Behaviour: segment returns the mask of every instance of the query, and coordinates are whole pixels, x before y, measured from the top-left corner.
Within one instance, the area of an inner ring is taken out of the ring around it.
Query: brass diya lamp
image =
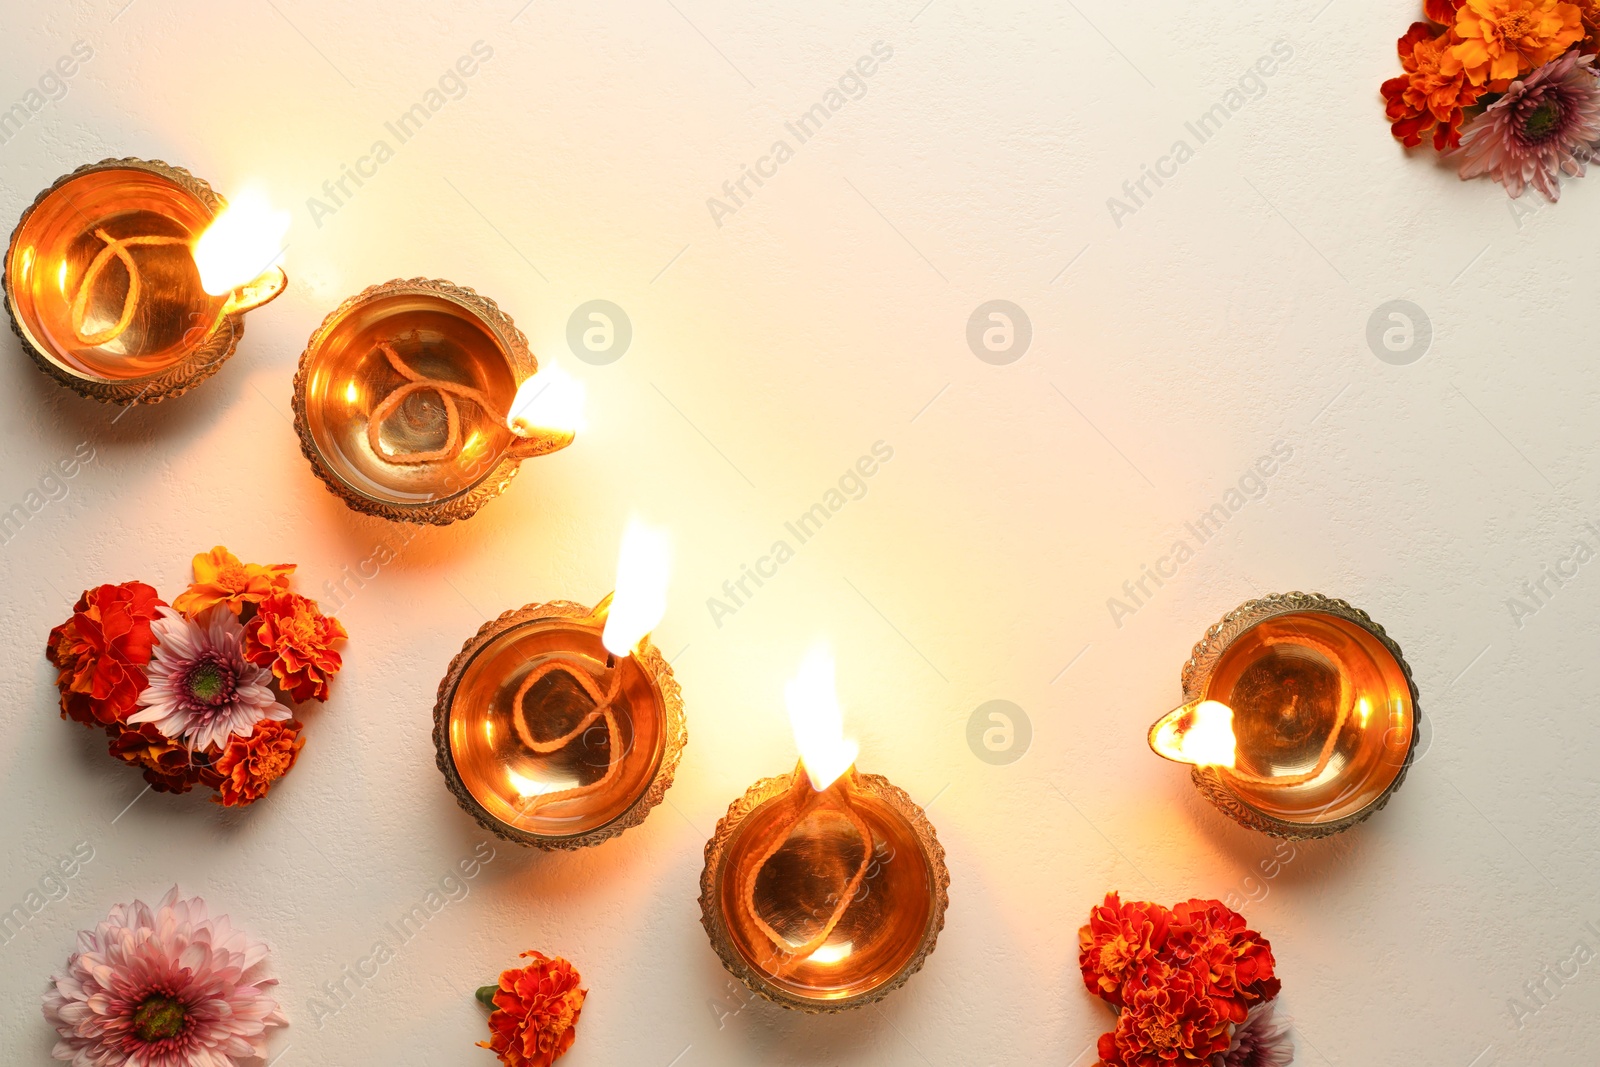
[[[669,664],[647,636],[664,612],[668,553],[663,537],[635,523],[625,535],[616,592],[592,608],[565,601],[528,605],[484,625],[453,660],[439,688],[434,730],[437,764],[461,807],[488,830],[515,843],[546,849],[575,849],[598,844],[643,821],[671,785],[687,737],[681,695]]]
[[[881,1000],[921,969],[943,928],[950,881],[943,850],[924,811],[887,779],[855,769],[856,745],[844,739],[831,653],[815,649],[786,691],[790,714],[803,759],[791,774],[759,781],[729,808],[706,847],[700,899],[703,927],[726,969],[759,995],[790,1009],[813,1013],[841,1011]]]
[[[1367,614],[1341,600],[1297,592],[1248,601],[1207,631],[1181,672],[1185,703],[1152,725],[1148,741],[1157,755],[1192,766],[1192,779],[1203,796],[1240,825],[1278,837],[1304,839],[1325,837],[1353,827],[1381,809],[1403,782],[1418,739],[1418,691],[1398,645]]]
[[[12,234],[4,265],[4,290],[13,328],[38,368],[81,396],[122,405],[157,402],[181,395],[214,373],[236,351],[247,312],[276,298],[287,286],[287,277],[277,265],[289,214],[272,211],[263,198],[246,192],[231,208],[204,180],[167,163],[128,158],[107,160],[79,168],[44,190],[24,213]]]
[[[307,343],[294,384],[295,423],[305,456],[327,488],[353,510],[397,521],[443,524],[467,518],[507,488],[522,460],[566,448],[581,427],[582,388],[556,367],[541,371],[525,337],[492,300],[450,282],[418,278],[376,285],[349,299],[327,317]]]

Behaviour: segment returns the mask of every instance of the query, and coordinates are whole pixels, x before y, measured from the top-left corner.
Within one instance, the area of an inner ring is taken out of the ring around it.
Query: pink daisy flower
[[[278,702],[270,687],[271,673],[244,658],[244,627],[230,611],[213,609],[193,622],[165,606],[152,626],[157,643],[147,672],[150,685],[137,698],[142,709],[129,717],[129,723],[152,722],[165,737],[186,742],[194,750],[203,751],[224,745],[231,734],[248,737],[261,719],[288,720],[291,716],[290,709]]]
[[[141,902],[116,906],[94,930],[80,932],[78,951],[71,956],[64,975],[54,977],[43,1001],[43,1014],[60,1036],[52,1057],[79,1067],[234,1067],[238,1061],[265,1058],[267,1028],[288,1024],[268,990],[277,982],[262,976],[267,947],[233,928],[227,916],[211,919],[202,898],[180,899],[175,886],[154,909]]]
[[[1463,180],[1487,174],[1503,185],[1511,196],[1519,197],[1530,184],[1554,203],[1560,196],[1560,172],[1581,177],[1600,137],[1600,86],[1591,56],[1581,56],[1575,49],[1512,84],[1509,90],[1464,129],[1456,152]]]
[[[1293,1045],[1289,1036],[1289,1027],[1275,1018],[1274,1004],[1266,1001],[1251,1009],[1245,1022],[1235,1028],[1229,1050],[1212,1057],[1212,1067],[1288,1067],[1293,1061]]]

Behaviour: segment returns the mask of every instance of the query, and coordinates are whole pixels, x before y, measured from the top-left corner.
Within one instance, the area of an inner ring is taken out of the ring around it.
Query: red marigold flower
[[[62,715],[91,726],[119,724],[135,709],[137,697],[148,684],[143,668],[151,661],[153,642],[151,622],[165,605],[151,586],[136,581],[115,585],[107,584],[84,592],[75,605],[71,619],[50,631],[46,655],[57,668]]]
[[[194,759],[190,751],[182,742],[168,738],[152,723],[127,724],[123,723],[108,727],[110,738],[109,748],[111,755],[142,768],[145,780],[158,792],[185,793],[202,780],[204,767]]]
[[[1123,1005],[1123,987],[1132,971],[1154,958],[1167,940],[1170,913],[1161,906],[1145,902],[1122,903],[1117,893],[1109,893],[1103,905],[1092,909],[1089,923],[1080,929],[1080,966],[1087,989],[1118,1007]]]
[[[504,1067],[548,1067],[571,1047],[575,1039],[575,1029],[587,991],[579,987],[581,978],[568,961],[530,950],[521,956],[535,961],[525,967],[503,971],[492,999],[495,1008],[488,1020],[492,1040],[478,1044],[497,1053]]]
[[[1158,963],[1139,980],[1128,984],[1125,1004],[1114,1031],[1099,1038],[1098,1055],[1110,1067],[1209,1067],[1210,1058],[1230,1049],[1230,1019],[1220,1011],[1220,1002],[1210,995],[1204,970],[1194,964],[1174,968]]]
[[[1381,88],[1393,136],[1408,147],[1416,147],[1431,130],[1435,149],[1441,150],[1458,145],[1465,109],[1474,105],[1487,90],[1486,86],[1474,84],[1458,65],[1448,74],[1441,68],[1453,43],[1450,29],[1441,31],[1425,22],[1416,22],[1399,41],[1398,50],[1405,74],[1384,82]],[[1445,14],[1430,7],[1430,16]],[[1430,0],[1435,4],[1450,0]]]
[[[315,601],[290,592],[277,592],[263,599],[258,606],[258,613],[246,626],[245,654],[253,663],[271,669],[281,688],[298,703],[313,698],[324,702],[328,695],[328,681],[342,666],[341,656],[330,647],[348,636],[340,622],[321,613]]]
[[[1466,0],[1424,0],[1424,12],[1427,18],[1436,23],[1448,26],[1453,25],[1456,20],[1456,13]]]
[[[1173,908],[1169,946],[1175,959],[1181,962],[1193,961],[1205,977],[1210,995],[1217,999],[1220,1009],[1233,1024],[1244,1023],[1250,1005],[1275,999],[1282,985],[1275,975],[1275,962],[1269,942],[1254,930],[1249,929],[1243,917],[1216,900],[1191,899]]]
[[[211,799],[225,807],[242,806],[253,802],[266,795],[272,783],[287,773],[293,766],[305,739],[300,734],[303,725],[292,719],[286,721],[262,719],[249,737],[232,736],[215,760],[208,777],[215,781],[216,796]]]

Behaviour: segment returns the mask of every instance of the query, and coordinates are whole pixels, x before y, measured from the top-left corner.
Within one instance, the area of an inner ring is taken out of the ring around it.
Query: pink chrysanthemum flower
[[[168,607],[162,609],[161,618],[151,623],[157,643],[148,670],[149,686],[138,696],[142,709],[129,717],[129,723],[151,722],[167,737],[185,742],[194,750],[203,751],[224,745],[231,735],[249,736],[260,719],[288,720],[291,710],[277,701],[270,687],[271,672],[250,662],[244,655],[244,627],[229,611],[212,609],[193,623]]]
[[[54,977],[42,1003],[45,1017],[60,1035],[52,1057],[79,1067],[236,1067],[237,1063],[266,1057],[266,1029],[288,1024],[268,990],[277,982],[262,975],[267,947],[233,928],[227,917],[210,918],[202,898],[180,899],[175,886],[154,909],[141,902],[116,906],[94,930],[80,932],[78,951],[71,956],[64,975]]]
[[[1275,1018],[1274,1004],[1266,1001],[1251,1009],[1245,1022],[1236,1027],[1229,1051],[1213,1056],[1212,1067],[1288,1067],[1293,1061],[1293,1045],[1289,1037],[1289,1027]]]
[[[1512,84],[1508,91],[1464,129],[1457,152],[1462,180],[1488,174],[1503,185],[1512,197],[1519,197],[1530,184],[1554,203],[1560,197],[1560,172],[1581,177],[1600,137],[1600,87],[1592,56],[1581,56],[1575,49]]]

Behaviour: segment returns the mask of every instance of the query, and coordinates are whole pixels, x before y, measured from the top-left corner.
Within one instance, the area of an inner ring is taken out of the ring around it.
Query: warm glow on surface
[[[353,406],[357,404],[360,394],[359,388],[356,380],[352,378],[347,384],[345,391],[345,397],[346,403]]]
[[[1149,736],[1150,747],[1159,755],[1176,762],[1195,765],[1233,768],[1236,763],[1236,739],[1233,728],[1234,711],[1227,705],[1217,701],[1206,700],[1178,708],[1159,721],[1152,729]]]
[[[790,720],[801,759],[816,791],[825,790],[853,765],[859,750],[856,742],[844,738],[842,709],[837,695],[834,660],[831,649],[820,643],[810,651],[802,662],[795,678],[786,685],[785,696]]]
[[[615,656],[625,656],[658,624],[665,614],[671,566],[671,543],[666,531],[651,527],[633,518],[624,533],[619,558],[615,589],[602,636],[603,644]]]
[[[807,957],[808,962],[820,964],[834,964],[848,958],[853,950],[853,942],[845,942],[835,945],[825,945],[819,948]]]
[[[240,193],[216,218],[195,244],[193,254],[205,291],[214,296],[223,296],[261,276],[276,265],[282,255],[283,243],[292,218],[288,211],[275,211],[263,193],[247,189]]]
[[[543,433],[578,433],[586,428],[585,417],[586,390],[583,384],[554,362],[548,363],[519,387],[506,420],[508,428],[520,436],[527,437]]]
[[[1367,726],[1370,720],[1372,710],[1370,702],[1368,698],[1364,696],[1358,699],[1357,706],[1359,724],[1363,729]]]
[[[554,787],[547,783],[537,782],[515,772],[507,771],[508,780],[515,791],[522,797],[531,797],[553,791]]]

